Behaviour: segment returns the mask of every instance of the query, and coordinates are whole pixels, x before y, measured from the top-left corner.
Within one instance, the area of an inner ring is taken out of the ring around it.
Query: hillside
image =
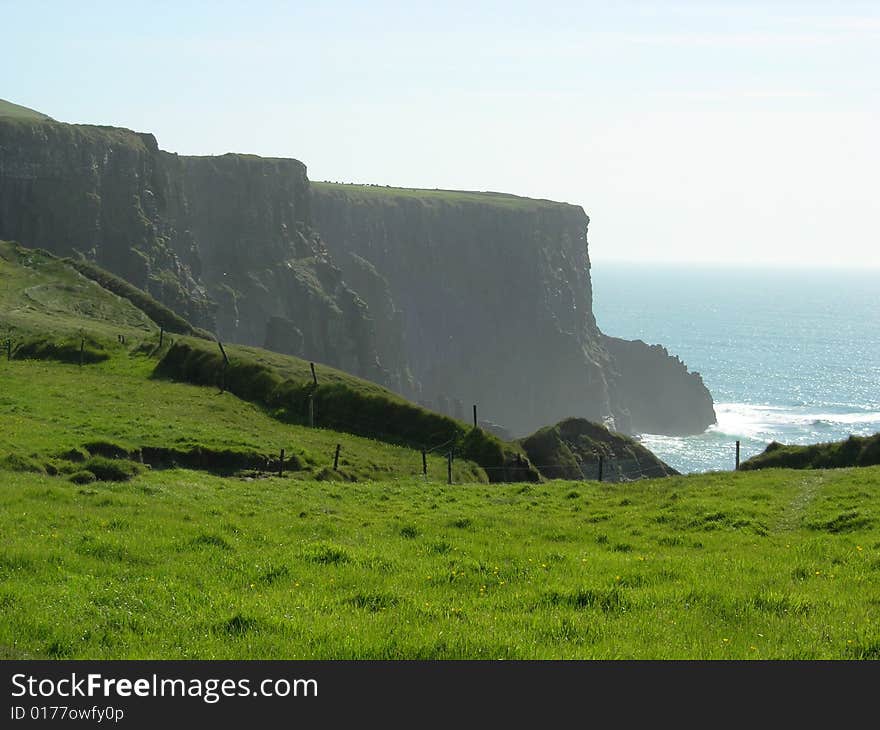
[[[475,402],[484,421],[498,424],[497,432],[523,435],[566,417],[584,417],[626,433],[649,430],[670,433],[699,433],[716,420],[711,398],[701,379],[667,352],[655,353],[639,342],[614,355],[593,318],[586,213],[578,206],[499,193],[423,190],[310,183],[302,161],[240,154],[193,158],[163,151],[152,134],[111,127],[66,124],[27,115],[0,117],[0,238],[98,265],[139,288],[189,322],[226,342],[259,347],[328,365],[372,381],[433,410],[461,420]],[[646,399],[638,388],[643,382],[656,384]],[[667,391],[677,394],[669,400],[652,396]]]

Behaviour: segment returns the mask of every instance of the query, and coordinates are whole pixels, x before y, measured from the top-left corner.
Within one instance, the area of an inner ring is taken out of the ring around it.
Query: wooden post
[[[313,428],[315,424],[314,413],[314,405],[313,394],[310,394],[308,402],[309,414],[308,412],[309,422],[309,426]]]
[[[604,459],[603,455],[600,455],[598,465],[598,481],[601,482],[603,481],[603,475]]]
[[[316,375],[315,366],[313,362],[310,362],[310,367],[314,385],[317,387],[318,383]]]
[[[164,338],[164,327],[160,327],[160,331],[159,348],[161,349],[163,344]]]
[[[337,443],[335,452],[334,461],[334,471],[338,471],[338,465],[339,457],[341,446],[341,444]]]
[[[279,467],[279,474],[278,472],[279,477],[283,477],[284,460],[285,454],[285,449],[281,448],[280,452]]]
[[[79,354],[79,366],[83,366],[84,352],[84,338],[81,338],[81,344]]]
[[[225,391],[225,384],[226,370],[229,364],[229,360],[221,341],[218,340],[217,343],[224,359],[221,375],[221,383],[220,387],[221,393]]]
[[[738,470],[740,466],[740,442],[738,439],[736,442],[735,469]]]
[[[453,452],[449,450],[448,455],[448,461],[447,465],[448,477],[448,484],[452,485],[452,474],[453,456]]]
[[[474,428],[477,428],[478,424],[477,415],[477,406],[475,403],[473,406],[473,422]]]
[[[10,339],[7,339],[6,343],[7,355],[7,361],[11,360],[11,346],[12,342],[10,337]]]
[[[427,477],[427,468],[426,453],[425,448],[421,450],[422,461],[422,465],[423,475]]]

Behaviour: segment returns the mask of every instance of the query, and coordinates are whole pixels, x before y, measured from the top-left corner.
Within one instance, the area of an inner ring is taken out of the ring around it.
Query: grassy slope
[[[0,460],[19,456],[45,466],[63,452],[95,440],[113,441],[130,450],[146,447],[181,448],[203,446],[215,449],[251,450],[273,456],[283,447],[288,455],[298,455],[306,468],[299,476],[315,476],[330,463],[336,443],[342,443],[341,473],[353,478],[411,475],[421,471],[420,453],[368,438],[280,423],[261,408],[209,387],[169,382],[151,377],[160,356],[167,351],[172,338],[166,335],[163,351],[157,351],[159,328],[128,300],[110,293],[54,256],[0,242],[0,352],[4,387],[0,395],[0,417],[6,427],[0,430]],[[81,367],[28,359],[5,362],[5,340],[11,337],[15,356],[35,341],[64,346],[76,357],[81,336],[86,338],[90,351],[109,359],[99,364]],[[321,367],[322,379],[380,396],[387,391],[349,375]],[[311,378],[307,362],[262,352],[286,377]],[[454,478],[476,480],[486,477],[472,463],[461,459],[454,466]],[[429,472],[446,476],[445,462],[438,456],[430,456]],[[174,337],[197,345],[199,339]],[[124,345],[116,341],[119,333],[127,337]],[[231,346],[228,350],[234,359],[239,349]],[[258,355],[263,351],[241,348]]]
[[[0,608],[0,657],[169,658],[880,658],[880,525],[880,467],[802,473],[775,470],[682,477],[620,485],[554,482],[540,485],[448,485],[416,481],[340,484],[271,480],[245,482],[179,470],[147,473],[126,484],[99,483],[83,487],[32,474],[3,474],[0,495]]]
[[[11,118],[23,120],[52,120],[48,116],[32,109],[15,104],[6,100],[0,99],[0,118]]]

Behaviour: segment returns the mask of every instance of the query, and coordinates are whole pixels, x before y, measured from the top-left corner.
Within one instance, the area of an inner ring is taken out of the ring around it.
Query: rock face
[[[217,157],[185,157],[159,150],[154,136],[117,128],[62,124],[36,114],[5,115],[0,106],[0,237],[65,256],[83,256],[135,284],[198,326],[216,333],[221,340],[261,346],[328,364],[389,387],[406,397],[468,422],[475,402],[480,420],[497,432],[519,436],[572,415],[590,419],[624,432],[696,433],[715,421],[711,398],[699,378],[661,349],[604,338],[593,319],[586,216],[579,206],[491,193],[424,191],[310,183],[299,161],[230,154]]]
[[[453,403],[477,404],[481,415],[521,435],[569,416],[584,417],[623,432],[699,433],[715,421],[712,400],[699,375],[689,373],[682,363],[661,348],[604,337],[597,327],[593,314],[587,234],[588,219],[581,207],[499,194],[397,189],[382,187],[312,183],[312,221],[349,282],[357,276],[353,261],[369,263],[388,282],[382,306],[395,315],[375,318],[379,341],[395,343],[393,351],[379,348],[379,359],[391,369],[404,369],[412,376],[416,399],[453,416]]]

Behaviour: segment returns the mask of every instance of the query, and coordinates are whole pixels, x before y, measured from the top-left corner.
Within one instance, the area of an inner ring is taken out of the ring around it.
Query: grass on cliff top
[[[83,487],[39,474],[0,472],[0,658],[325,659],[580,658],[691,659],[879,659],[880,650],[880,467],[829,471],[721,473],[615,485],[556,481],[539,485],[448,485],[418,481],[335,484],[274,479],[243,481],[183,470],[151,471],[124,483],[97,482]]]
[[[549,208],[577,208],[571,204],[543,199],[535,199],[504,193],[485,191],[468,191],[391,187],[387,186],[320,182],[311,181],[310,186],[315,192],[342,195],[351,199],[408,199],[419,200],[427,204],[438,203],[456,204],[465,203],[495,206],[525,211],[532,211]]]
[[[50,117],[35,110],[15,104],[6,100],[0,99],[0,118],[12,118],[24,120],[32,120],[51,121]]]

